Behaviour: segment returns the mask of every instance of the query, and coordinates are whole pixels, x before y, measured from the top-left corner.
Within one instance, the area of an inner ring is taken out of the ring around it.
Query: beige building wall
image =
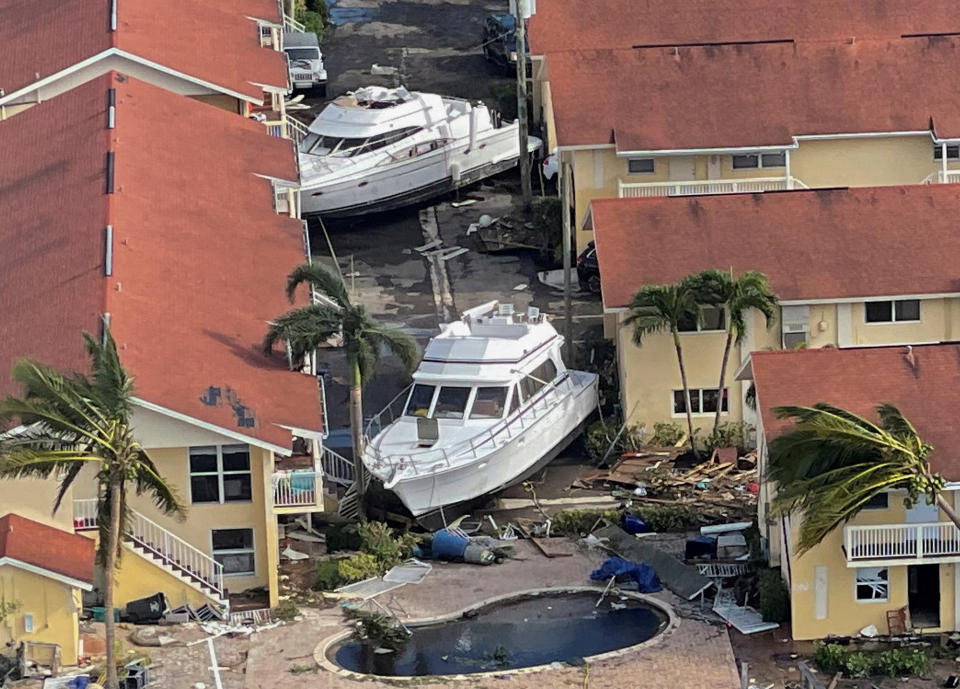
[[[51,578],[8,565],[2,565],[0,569],[0,601],[18,603],[18,609],[0,622],[0,643],[30,641],[56,644],[60,646],[63,665],[75,665],[77,661],[79,638],[78,620],[82,607],[80,590]],[[25,615],[33,615],[33,632],[27,632],[25,624]]]
[[[789,563],[793,638],[800,640],[823,638],[829,635],[851,636],[867,625],[875,625],[881,634],[887,634],[886,612],[903,607],[908,604],[907,565],[888,566],[889,593],[887,601],[856,601],[855,589],[857,568],[848,567],[843,549],[844,531],[842,526],[834,530],[823,542],[799,557],[792,551]],[[955,594],[954,564],[944,562],[940,567],[940,627],[923,630],[927,632],[952,631],[956,629],[954,598]],[[848,523],[854,525],[896,524],[907,521],[903,501],[906,493],[894,492],[889,495],[889,508],[884,510],[864,510]],[[817,567],[821,578],[826,577],[826,616],[817,620]],[[794,524],[790,530],[791,544],[796,542],[799,524]],[[940,520],[945,521],[947,517],[940,511]]]
[[[944,298],[920,301],[920,321],[901,323],[866,323],[865,303],[853,304],[851,308],[852,340],[851,344],[858,345],[936,342],[951,339],[951,322],[952,310],[946,306]]]
[[[796,150],[791,153],[791,174],[809,187],[860,186],[876,186],[920,183],[940,169],[940,162],[933,159],[933,143],[930,135],[924,135],[882,138],[878,137],[826,140],[801,140]]]
[[[68,491],[63,500],[61,506],[55,515],[52,511],[59,487],[59,480],[54,477],[47,479],[0,479],[0,517],[8,513],[13,513],[32,520],[71,532],[73,531],[73,490]]]

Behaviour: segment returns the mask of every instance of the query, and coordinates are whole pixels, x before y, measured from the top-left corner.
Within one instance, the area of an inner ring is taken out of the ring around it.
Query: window
[[[470,419],[498,419],[502,417],[506,405],[507,387],[478,387],[476,393],[470,415]]]
[[[646,158],[642,159],[628,159],[628,172],[633,174],[644,173],[655,173],[655,160],[651,158]]]
[[[882,492],[874,496],[863,505],[863,509],[869,510],[880,509],[888,509],[888,493]]]
[[[192,503],[220,503],[236,501],[250,501],[252,497],[252,483],[249,450],[248,445],[194,446],[189,451],[190,491]]]
[[[434,395],[435,390],[435,386],[420,384],[415,384],[411,393],[404,413],[407,416],[426,417],[429,412]]]
[[[920,300],[904,300],[869,302],[865,303],[865,319],[867,323],[915,322],[920,320]]]
[[[947,157],[948,160],[960,160],[960,145],[946,145]],[[933,144],[933,154],[934,160],[943,160],[943,152],[941,144]]]
[[[552,360],[547,359],[526,375],[520,382],[520,386],[524,396],[524,402],[529,401],[547,384],[551,383],[557,377],[557,369]]]
[[[807,345],[810,317],[809,306],[792,306],[781,306],[781,322],[782,344],[784,349],[795,349]]]
[[[766,168],[785,167],[786,163],[786,153],[781,151],[776,153],[753,154],[747,155],[732,155],[732,165],[733,169],[745,169]]]
[[[887,567],[856,568],[856,601],[886,602],[888,598],[888,591],[889,585]]]
[[[700,324],[696,323],[693,319],[687,319],[681,320],[678,324],[678,331],[684,332],[723,331],[726,327],[726,313],[724,307],[715,305],[702,305],[699,307],[700,313]]]
[[[689,390],[693,413],[716,413],[718,400],[722,402],[722,412],[728,412],[728,389],[724,389],[721,398],[717,389],[709,388],[694,389]],[[673,390],[673,414],[686,414],[686,408],[684,390]]]
[[[794,332],[782,332],[782,348],[787,350],[803,348],[808,342],[806,331],[798,331]]]
[[[462,419],[464,415],[471,388],[467,387],[442,386],[437,396],[436,404],[434,409],[433,418],[440,419]]]
[[[222,565],[224,576],[243,576],[255,574],[255,558],[253,529],[246,528],[212,530],[212,550],[214,559]]]
[[[300,60],[320,60],[320,53],[318,48],[285,48],[284,52],[291,61]]]
[[[520,403],[520,392],[519,387],[515,385],[513,388],[510,404],[510,408],[509,412],[511,415],[516,412],[519,407]]]

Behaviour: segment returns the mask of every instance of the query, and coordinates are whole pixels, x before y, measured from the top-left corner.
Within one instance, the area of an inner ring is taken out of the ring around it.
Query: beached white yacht
[[[486,178],[518,164],[518,122],[504,123],[482,103],[410,91],[400,88],[365,87],[336,99],[325,108],[309,127],[309,133],[300,144],[301,210],[304,215],[347,216],[387,210],[418,202]],[[531,136],[529,150],[536,151],[542,142]]]
[[[440,334],[429,342],[411,387],[369,423],[364,461],[368,469],[402,500],[411,513],[419,518],[467,502],[524,480],[549,462],[577,436],[598,403],[596,374],[566,369],[561,357],[562,338],[539,310],[531,306],[525,314],[515,313],[511,305],[491,302],[465,312],[459,321],[444,325]]]

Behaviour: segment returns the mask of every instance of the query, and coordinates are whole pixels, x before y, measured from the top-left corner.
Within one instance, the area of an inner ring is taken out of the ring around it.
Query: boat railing
[[[381,466],[385,465],[400,471],[409,469],[415,475],[419,475],[422,470],[429,470],[444,466],[452,466],[452,460],[477,459],[483,453],[487,453],[512,440],[542,418],[553,406],[557,398],[576,392],[576,383],[569,371],[540,391],[533,400],[522,407],[519,412],[504,419],[475,436],[449,447],[432,448],[400,455],[385,455],[372,445],[367,445],[366,452],[373,460],[375,464]]]
[[[376,415],[369,420],[365,429],[365,435],[368,442],[402,415],[406,404],[406,400],[410,390],[415,384],[411,383],[399,393]]]

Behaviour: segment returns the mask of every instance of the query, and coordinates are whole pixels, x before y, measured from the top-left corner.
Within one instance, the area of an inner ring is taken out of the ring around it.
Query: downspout
[[[784,149],[785,159],[785,163],[786,187],[788,190],[793,189],[793,180],[791,170],[791,164],[790,149]]]
[[[946,183],[948,179],[947,175],[948,171],[947,149],[947,145],[944,141],[941,145],[941,164],[942,168],[941,177],[941,183]]]

